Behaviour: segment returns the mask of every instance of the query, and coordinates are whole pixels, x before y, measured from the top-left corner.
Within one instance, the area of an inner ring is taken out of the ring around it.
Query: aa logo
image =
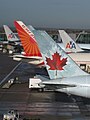
[[[76,49],[75,43],[72,41],[70,41],[70,42],[66,44],[66,48],[72,49]]]
[[[12,33],[8,35],[8,39],[15,38],[15,35]]]

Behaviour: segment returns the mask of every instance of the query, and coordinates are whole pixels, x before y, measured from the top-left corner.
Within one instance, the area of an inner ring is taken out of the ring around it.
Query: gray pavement
[[[27,63],[23,63],[12,73],[13,74],[8,77],[11,78],[12,78],[16,76],[19,76],[19,81],[20,79],[21,83],[12,84],[12,86],[8,89],[2,89],[0,86],[0,110],[1,120],[2,118],[3,113],[7,112],[10,109],[14,109],[19,111],[21,119],[28,118],[26,119],[33,120],[49,120],[47,119],[54,120],[90,120],[90,99],[82,98],[74,96],[69,96],[63,93],[55,92],[39,92],[35,90],[33,91],[29,89],[28,84],[28,78],[31,77],[37,73],[44,74],[44,73],[47,74],[45,70],[46,69],[35,68],[35,66],[26,64]],[[14,61],[13,62],[12,58],[8,57],[8,55],[3,55],[5,54],[0,53],[0,59],[2,59],[2,61],[0,63],[0,80],[4,79],[5,75],[6,75],[19,63]],[[4,65],[4,69],[3,67]],[[8,62],[5,62],[6,61]]]

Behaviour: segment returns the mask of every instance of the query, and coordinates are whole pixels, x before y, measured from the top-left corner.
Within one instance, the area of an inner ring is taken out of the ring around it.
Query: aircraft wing
[[[48,80],[41,82],[43,83],[40,83],[41,86],[45,85],[45,88],[54,89],[52,90],[58,91],[56,90],[60,91],[60,89],[70,87],[76,87],[76,85],[75,84],[71,84],[59,82],[62,80],[59,79],[57,80],[52,80],[46,81]]]
[[[37,57],[34,56],[28,56],[20,54],[21,55],[16,54],[18,55],[13,55],[14,59],[15,57],[18,58],[23,58],[33,60],[39,60],[43,58],[40,57],[35,56]]]

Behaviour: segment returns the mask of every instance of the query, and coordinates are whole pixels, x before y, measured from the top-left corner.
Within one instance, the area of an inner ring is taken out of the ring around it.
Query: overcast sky
[[[13,21],[16,20],[22,20],[25,24],[29,25],[30,24],[34,26],[35,27],[39,27],[44,28],[42,27],[55,28],[79,28],[84,29],[89,28],[90,30],[90,0],[0,0],[0,27],[4,24],[8,25],[13,27],[14,26]]]

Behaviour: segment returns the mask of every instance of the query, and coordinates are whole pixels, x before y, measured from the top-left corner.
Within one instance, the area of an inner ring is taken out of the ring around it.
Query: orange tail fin
[[[35,39],[34,35],[27,27],[22,21],[15,21],[14,23],[17,30],[19,36],[21,40],[22,45],[24,49],[24,51],[26,54],[26,56],[37,56],[41,57],[41,55],[40,51],[38,47],[38,45]]]

